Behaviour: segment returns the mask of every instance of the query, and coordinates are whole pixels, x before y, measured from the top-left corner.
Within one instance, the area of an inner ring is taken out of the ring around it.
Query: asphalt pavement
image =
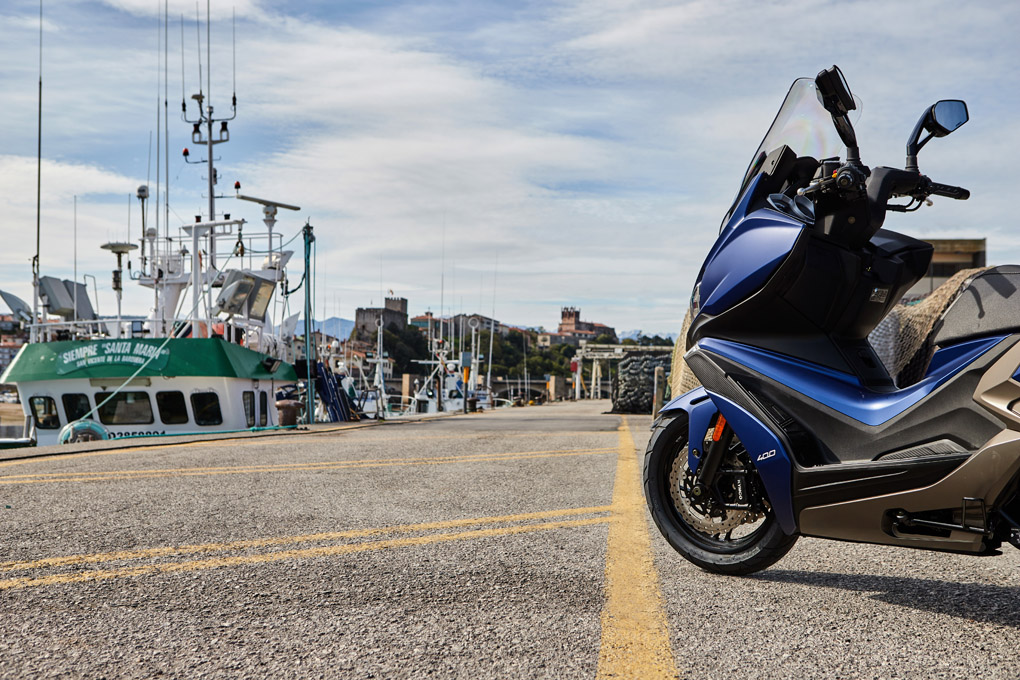
[[[63,455],[0,462],[0,677],[264,677],[327,678],[398,677],[969,678],[1016,678],[1020,645],[1020,553],[1008,547],[1002,556],[981,558],[803,539],[777,565],[753,577],[731,578],[704,573],[675,554],[646,518],[637,475],[651,417],[608,415],[605,401],[556,404],[419,422],[216,441],[160,442],[155,446],[73,451]]]

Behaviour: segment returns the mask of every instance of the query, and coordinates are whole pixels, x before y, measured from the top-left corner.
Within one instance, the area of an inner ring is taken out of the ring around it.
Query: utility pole
[[[377,368],[374,383],[377,390],[376,413],[377,419],[382,419],[386,404],[386,394],[385,381],[383,372],[384,350],[383,340],[384,334],[383,328],[384,322],[382,311],[376,320],[377,330],[377,349],[376,356]]]
[[[307,221],[302,231],[304,243],[305,290],[304,313],[304,339],[306,363],[306,423],[311,424],[315,418],[313,409],[315,388],[312,378],[312,364],[313,360],[311,343],[312,323],[311,272],[311,248],[315,240],[312,226]]]

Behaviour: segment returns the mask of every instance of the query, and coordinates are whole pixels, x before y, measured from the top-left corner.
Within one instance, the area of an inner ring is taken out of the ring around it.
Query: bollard
[[[297,425],[299,409],[304,405],[300,401],[294,400],[278,400],[276,406],[278,411],[279,425],[283,427],[292,427]]]
[[[653,397],[652,406],[652,414],[654,417],[663,406],[666,382],[665,377],[665,368],[662,366],[657,366],[654,370]]]

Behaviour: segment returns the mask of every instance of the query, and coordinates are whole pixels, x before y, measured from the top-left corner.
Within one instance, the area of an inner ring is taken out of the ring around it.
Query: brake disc
[[[689,468],[686,450],[682,449],[674,459],[670,473],[670,493],[676,509],[687,523],[693,528],[711,536],[728,533],[743,524],[755,521],[761,517],[761,513],[749,510],[721,509],[721,516],[714,516],[697,507],[690,499],[690,490],[695,485],[694,474]],[[709,505],[714,501],[708,500]]]

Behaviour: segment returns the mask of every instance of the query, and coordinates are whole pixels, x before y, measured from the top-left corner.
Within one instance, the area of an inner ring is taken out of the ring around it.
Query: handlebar
[[[947,185],[929,181],[928,185],[926,188],[929,194],[941,196],[958,200],[967,200],[970,196],[969,190],[957,186]]]
[[[798,196],[816,195],[836,195],[851,201],[857,200],[862,189],[866,192],[868,209],[870,216],[868,227],[873,232],[878,230],[884,222],[887,210],[906,212],[911,211],[922,205],[931,194],[959,200],[967,200],[971,193],[965,188],[937,183],[916,171],[885,167],[872,168],[869,175],[866,168],[858,168],[855,164],[846,163],[820,177],[816,177],[808,186],[797,190]],[[898,197],[907,197],[916,202],[905,205],[894,203],[889,200]]]

